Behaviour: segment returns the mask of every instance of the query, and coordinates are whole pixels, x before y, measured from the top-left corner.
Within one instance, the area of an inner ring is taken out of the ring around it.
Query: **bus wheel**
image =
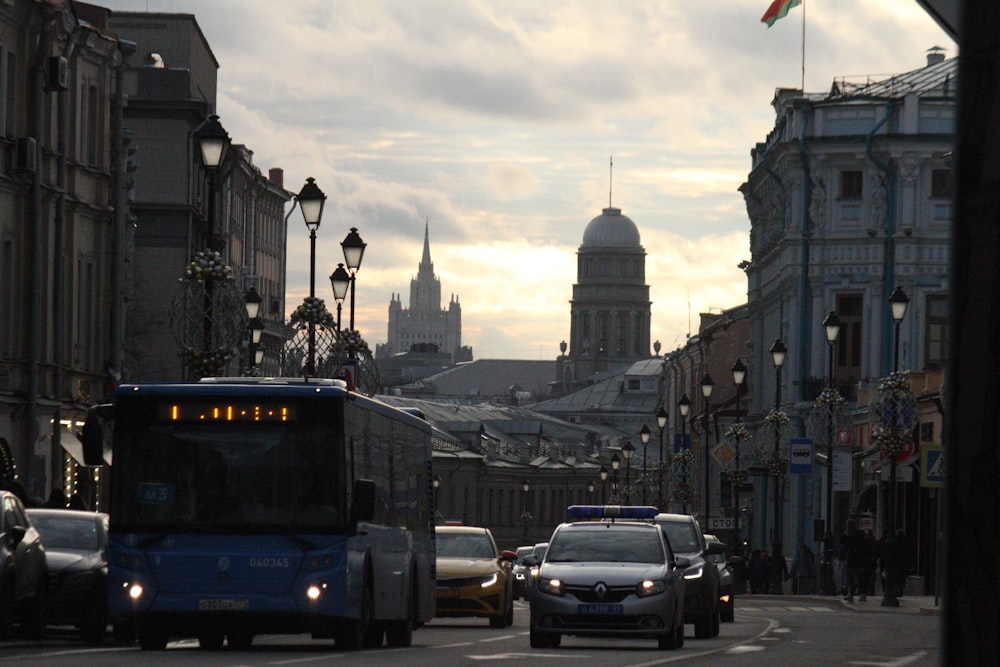
[[[199,647],[206,650],[218,650],[222,648],[225,637],[222,632],[209,632],[198,636]]]
[[[416,615],[416,602],[417,596],[415,574],[410,577],[414,583],[411,587],[411,591],[407,600],[407,609],[406,618],[400,620],[396,620],[386,623],[385,633],[387,645],[391,647],[408,647],[412,645],[413,632]]]
[[[366,585],[362,593],[360,618],[346,621],[343,628],[338,632],[336,642],[338,647],[352,651],[361,649],[364,645],[372,619],[372,594],[370,586]]]
[[[137,629],[138,642],[142,650],[165,650],[168,640],[168,636],[165,630],[156,626],[144,626]]]

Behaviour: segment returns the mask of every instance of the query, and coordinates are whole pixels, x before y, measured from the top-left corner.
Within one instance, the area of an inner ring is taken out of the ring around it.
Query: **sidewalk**
[[[855,609],[861,611],[916,613],[934,615],[942,613],[943,600],[939,597],[935,606],[935,596],[915,596],[907,595],[897,598],[899,607],[882,606],[882,595],[869,596],[863,603],[856,595],[852,603],[840,597],[836,597],[846,608]],[[809,596],[831,600],[832,596]]]

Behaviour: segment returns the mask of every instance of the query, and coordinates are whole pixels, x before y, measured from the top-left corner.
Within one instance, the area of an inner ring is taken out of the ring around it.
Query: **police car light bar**
[[[652,506],[632,506],[610,505],[606,506],[574,505],[567,508],[567,518],[579,520],[584,519],[604,519],[608,518],[635,519],[654,519],[659,513],[659,508]]]

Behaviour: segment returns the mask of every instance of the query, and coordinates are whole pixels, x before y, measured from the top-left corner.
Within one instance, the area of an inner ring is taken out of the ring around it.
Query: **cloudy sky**
[[[296,192],[310,175],[329,196],[317,242],[317,294],[334,306],[327,276],[342,258],[339,244],[353,225],[369,245],[356,284],[356,326],[371,345],[387,341],[387,307],[394,292],[409,306],[409,285],[420,261],[425,221],[429,223],[432,261],[442,286],[443,308],[454,294],[463,308],[463,343],[472,346],[475,358],[552,359],[569,335],[569,302],[576,277],[576,254],[585,227],[610,201],[637,224],[647,256],[646,275],[652,302],[652,336],[667,352],[682,344],[702,312],[717,312],[746,302],[746,280],[737,263],[749,257],[749,224],[739,188],[750,167],[750,149],[773,128],[772,98],[777,87],[801,88],[803,17],[805,13],[805,90],[828,91],[834,79],[878,79],[924,66],[926,49],[940,45],[951,58],[958,48],[914,0],[809,0],[769,29],[759,21],[771,0],[620,0],[383,0],[90,0],[114,10],[193,13],[219,62],[217,114],[235,142],[249,147],[259,168],[283,167],[286,187]],[[297,212],[289,223],[288,310],[308,294],[308,233]]]

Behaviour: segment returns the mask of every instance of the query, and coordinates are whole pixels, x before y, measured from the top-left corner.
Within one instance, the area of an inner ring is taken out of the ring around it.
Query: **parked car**
[[[12,492],[0,490],[0,502],[3,510],[0,519],[0,638],[9,639],[13,623],[19,623],[23,634],[29,638],[40,638],[44,630],[44,612],[48,579],[45,550],[39,533],[32,524],[20,499]]]
[[[721,622],[734,622],[735,596],[735,580],[734,573],[724,553],[713,553],[706,556],[706,560],[715,564],[719,572],[719,606]],[[708,544],[716,543],[727,549],[729,548],[715,536],[710,534],[704,534],[705,539]]]
[[[724,553],[725,547],[716,543],[707,544],[698,521],[690,515],[661,513],[656,516],[655,521],[663,530],[672,548],[677,555],[685,557],[690,561],[684,575],[686,584],[685,611],[685,622],[694,624],[696,638],[709,638],[719,635],[719,573],[717,567],[705,560],[706,556],[716,553]]]
[[[526,593],[526,581],[528,569],[524,561],[525,557],[529,556],[532,552],[533,547],[530,545],[518,547],[515,552],[516,556],[512,566],[512,573],[514,577],[513,594],[515,599],[524,598]]]
[[[107,626],[107,578],[108,514],[76,510],[31,508],[26,512],[41,536],[49,573],[49,586],[45,617],[48,625],[71,625],[78,628],[83,639],[89,643],[99,643],[104,637]]]
[[[437,572],[436,617],[488,617],[492,628],[508,627],[513,624],[513,584],[512,563],[516,556],[514,551],[500,551],[489,529],[480,527],[443,525],[436,527],[436,566]]]
[[[524,596],[526,600],[530,598],[530,595],[537,578],[539,566],[545,555],[548,546],[548,542],[543,542],[533,545],[531,553],[524,557],[524,562],[526,567],[525,594]]]
[[[662,531],[651,520],[657,509],[638,507],[614,507],[614,519],[597,516],[593,511],[605,508],[573,506],[568,511],[569,522],[559,525],[553,533],[539,568],[534,590],[530,593],[530,644],[532,648],[554,648],[559,646],[563,635],[657,640],[660,649],[677,649],[684,643],[685,570],[690,561],[674,554]]]

